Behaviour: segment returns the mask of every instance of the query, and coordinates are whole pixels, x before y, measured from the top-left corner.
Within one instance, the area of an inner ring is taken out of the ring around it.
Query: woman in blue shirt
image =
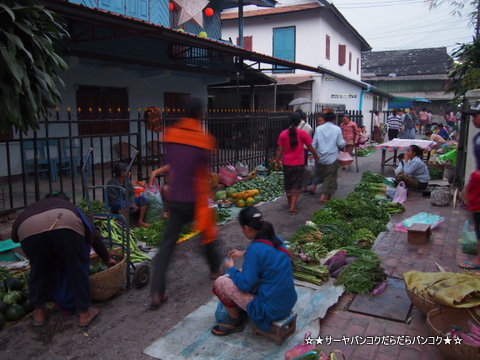
[[[404,181],[407,187],[411,189],[418,190],[425,190],[427,186],[430,179],[430,176],[428,168],[422,159],[423,157],[423,149],[416,145],[410,145],[408,148],[404,158],[404,169],[402,173],[398,174],[396,179],[396,183],[399,183],[400,181]]]
[[[294,285],[291,256],[281,240],[275,233],[272,225],[264,220],[258,209],[253,207],[243,208],[239,215],[239,221],[243,234],[252,241],[246,251],[236,249],[229,251],[225,261],[226,275],[219,277],[213,287],[213,292],[220,300],[228,311],[229,317],[220,324],[212,328],[212,334],[216,336],[225,336],[235,332],[240,332],[244,330],[243,322],[240,316],[239,308],[245,310],[250,318],[261,331],[268,331],[271,322],[282,319],[289,315],[297,300],[297,296]],[[244,257],[243,269],[237,269],[234,265],[234,259]]]

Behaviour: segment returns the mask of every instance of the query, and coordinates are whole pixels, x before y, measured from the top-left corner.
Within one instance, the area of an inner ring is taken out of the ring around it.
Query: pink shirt
[[[342,133],[343,137],[346,141],[356,139],[358,140],[359,136],[359,129],[356,123],[352,121],[350,121],[347,125],[342,122],[340,126],[342,130]]]
[[[284,150],[283,155],[282,164],[289,166],[305,165],[305,158],[303,145],[308,145],[312,143],[312,139],[306,131],[300,129],[296,129],[297,133],[298,145],[293,150],[290,146],[289,129],[288,129],[281,132],[278,141],[278,145],[284,146]]]

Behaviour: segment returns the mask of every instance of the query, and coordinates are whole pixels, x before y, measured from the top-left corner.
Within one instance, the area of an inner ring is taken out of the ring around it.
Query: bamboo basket
[[[447,331],[453,326],[451,325],[458,326],[465,331],[469,330],[468,320],[478,324],[479,317],[474,310],[474,308],[468,309],[444,308],[440,308],[429,311],[427,318],[427,325],[430,331],[436,336],[446,337],[442,332]],[[445,344],[443,340],[441,344],[437,346],[446,359],[454,360],[459,359],[480,360],[480,348],[463,342],[459,345],[455,345],[453,339],[450,344]]]
[[[409,298],[411,302],[415,307],[417,309],[423,314],[427,316],[430,311],[437,308],[446,308],[445,306],[433,301],[420,296],[416,294],[412,291],[406,287],[406,291]]]
[[[126,278],[126,257],[122,254],[111,249],[109,252],[110,257],[114,258],[118,263],[114,266],[105,270],[90,276],[91,292],[92,300],[99,302],[106,301],[116,294],[121,288]],[[94,263],[101,261],[97,254],[91,257],[91,262]]]

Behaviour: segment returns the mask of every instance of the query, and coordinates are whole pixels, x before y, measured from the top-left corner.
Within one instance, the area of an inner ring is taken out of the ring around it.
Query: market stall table
[[[407,149],[411,145],[416,145],[423,149],[424,151],[428,152],[426,161],[428,160],[430,155],[430,151],[435,144],[435,142],[428,140],[404,139],[394,139],[382,144],[376,145],[375,146],[376,149],[382,149],[381,168],[381,174],[384,175],[384,170],[386,165],[391,166],[397,166],[397,151]],[[386,150],[393,151],[393,157],[386,158]]]

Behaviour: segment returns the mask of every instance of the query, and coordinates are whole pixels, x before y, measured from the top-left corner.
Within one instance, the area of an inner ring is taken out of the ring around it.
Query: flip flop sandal
[[[151,303],[149,307],[149,310],[152,311],[156,311],[167,301],[169,297],[166,295],[165,294],[162,298],[160,303],[159,304]]]
[[[243,323],[241,322],[236,325],[224,324],[222,323],[213,327],[211,331],[212,334],[216,336],[226,336],[236,332],[241,332],[245,329]]]
[[[78,326],[81,327],[86,327],[90,325],[98,316],[100,314],[100,310],[96,308],[90,308],[89,311],[92,316],[91,317],[87,322],[83,323],[78,323]]]
[[[458,264],[459,267],[463,269],[470,270],[480,270],[480,266],[475,264],[473,264],[469,262],[464,262],[466,263],[461,264],[463,263]]]

